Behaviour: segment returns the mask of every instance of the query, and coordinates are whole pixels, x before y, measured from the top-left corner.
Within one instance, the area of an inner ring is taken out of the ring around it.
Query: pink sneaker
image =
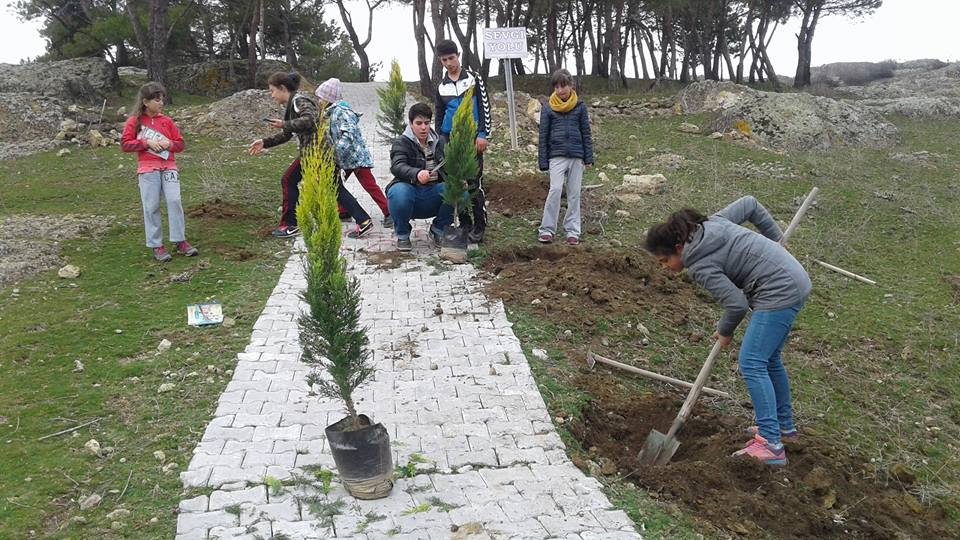
[[[796,429],[789,432],[785,432],[781,430],[781,442],[787,442],[794,443],[799,441],[799,435]],[[748,427],[745,431],[748,437],[752,438],[759,435],[759,430],[757,426],[753,425]]]
[[[194,247],[189,244],[186,240],[176,243],[176,249],[178,254],[185,256],[190,257],[198,255],[198,250]]]
[[[743,456],[747,456],[755,459],[766,465],[773,466],[786,466],[787,460],[785,450],[781,445],[779,449],[772,447],[763,437],[756,435],[743,449],[733,453],[732,457]]]
[[[547,233],[543,233],[538,236],[538,240],[540,243],[547,244],[552,243],[554,238],[552,234]]]
[[[153,255],[155,259],[160,262],[168,262],[173,258],[164,246],[160,246],[153,248]]]

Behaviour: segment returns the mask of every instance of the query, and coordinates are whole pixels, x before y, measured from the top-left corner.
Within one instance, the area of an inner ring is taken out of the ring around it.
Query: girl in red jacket
[[[124,152],[136,152],[138,159],[137,169],[144,219],[146,246],[152,249],[156,261],[167,262],[172,258],[162,242],[162,221],[160,207],[160,198],[162,193],[167,204],[170,241],[175,245],[177,253],[186,256],[197,256],[198,250],[187,242],[185,235],[185,222],[181,199],[179,177],[174,154],[184,150],[184,141],[173,120],[162,114],[166,91],[160,83],[150,82],[140,87],[133,114],[126,122],[121,140],[121,147]]]

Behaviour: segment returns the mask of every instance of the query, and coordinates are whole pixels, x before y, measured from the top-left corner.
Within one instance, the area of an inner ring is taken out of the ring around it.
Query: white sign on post
[[[518,27],[514,28],[483,28],[484,52],[485,58],[494,59],[503,59],[505,63],[504,68],[505,76],[512,147],[515,151],[518,147],[516,117],[512,76],[512,59],[516,58],[523,59],[528,55],[526,27]]]

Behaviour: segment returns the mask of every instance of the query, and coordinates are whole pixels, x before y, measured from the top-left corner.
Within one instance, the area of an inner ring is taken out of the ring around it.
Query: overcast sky
[[[960,40],[957,36],[956,24],[960,17],[960,0],[886,0],[881,8],[872,15],[857,21],[841,17],[822,18],[817,28],[813,48],[813,65],[842,61],[878,61],[887,59],[904,60],[923,58],[937,58],[947,61],[960,61]],[[405,78],[409,80],[416,78],[416,48],[413,41],[412,20],[409,6],[390,6],[379,9],[374,18],[374,36],[368,49],[372,62],[383,61],[384,67],[377,78],[385,79],[391,58],[397,56]],[[0,62],[17,63],[22,59],[37,56],[44,51],[44,42],[38,34],[39,22],[19,21],[10,9],[15,0],[0,0]],[[791,20],[789,24],[777,29],[770,51],[777,73],[793,75],[796,64],[796,33],[799,26],[799,20]],[[366,9],[354,10],[354,20],[359,24],[365,23]],[[327,19],[336,16],[335,10],[327,8]],[[632,68],[628,68],[628,75],[633,76]]]

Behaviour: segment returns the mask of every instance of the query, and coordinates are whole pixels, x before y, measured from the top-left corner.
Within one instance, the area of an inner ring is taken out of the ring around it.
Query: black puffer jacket
[[[427,184],[420,184],[416,178],[419,171],[427,169],[426,156],[409,125],[403,134],[394,141],[390,152],[391,164],[390,169],[395,178],[386,186],[385,193],[396,183],[408,183],[418,187],[424,185],[429,185],[441,181],[438,174],[438,180]],[[433,145],[435,165],[439,163],[444,159],[444,140],[431,129],[428,138],[428,144]]]
[[[580,158],[588,165],[594,163],[592,138],[587,110],[583,101],[579,101],[572,111],[565,113],[557,113],[546,103],[542,108],[539,135],[538,165],[541,171],[549,170],[549,159],[556,157]]]

